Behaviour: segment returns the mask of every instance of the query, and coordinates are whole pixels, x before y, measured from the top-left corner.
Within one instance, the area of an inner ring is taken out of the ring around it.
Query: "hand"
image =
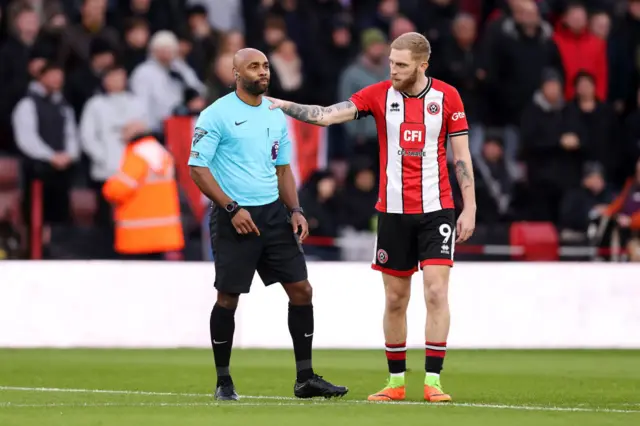
[[[598,205],[597,205],[592,208],[602,216],[604,215],[608,207],[606,204],[602,204]]]
[[[619,214],[621,215],[618,215],[617,220],[618,225],[624,228],[625,228],[629,227],[631,223],[631,218],[628,216],[623,214]]]
[[[71,158],[65,153],[57,153],[51,158],[50,162],[53,167],[58,170],[63,170],[67,168],[71,161]]]
[[[295,232],[296,234],[301,227],[300,241],[303,241],[309,234],[308,228],[308,224],[306,218],[299,212],[294,212],[291,218],[291,222],[294,234]]]
[[[250,214],[247,210],[241,208],[237,212],[231,221],[237,233],[244,235],[255,232],[259,237],[260,233],[257,227],[253,221]]]
[[[475,227],[475,211],[464,208],[457,221],[457,225],[456,230],[458,237],[455,243],[463,242],[469,239],[473,234]]]
[[[579,139],[575,133],[566,133],[562,135],[561,140],[561,144],[565,150],[574,150],[578,148],[580,146]]]
[[[287,104],[287,101],[267,96],[263,97],[273,103],[269,107],[270,111],[271,110],[283,107]]]

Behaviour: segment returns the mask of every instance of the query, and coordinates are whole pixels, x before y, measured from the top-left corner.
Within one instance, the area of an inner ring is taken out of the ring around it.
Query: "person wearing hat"
[[[378,29],[370,28],[362,32],[360,36],[361,52],[360,56],[344,71],[340,77],[338,90],[340,99],[347,99],[353,94],[368,86],[390,78],[387,57],[389,48],[387,39],[383,32]],[[356,141],[355,153],[369,156],[377,161],[377,133],[375,121],[371,118],[366,118],[345,123],[345,130],[350,141]]]

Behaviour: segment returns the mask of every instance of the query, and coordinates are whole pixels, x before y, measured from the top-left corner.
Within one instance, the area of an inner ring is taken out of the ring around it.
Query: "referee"
[[[236,82],[236,90],[216,101],[201,113],[196,123],[189,161],[191,177],[205,195],[214,202],[211,218],[211,235],[215,266],[215,287],[218,293],[210,318],[210,331],[217,376],[215,398],[219,400],[239,400],[229,370],[235,324],[234,317],[240,294],[248,293],[256,270],[266,286],[280,282],[289,297],[288,324],[293,343],[297,373],[293,394],[300,398],[344,396],[348,391],[346,387],[333,385],[314,373],[312,366],[312,339],[314,328],[312,289],[307,279],[307,269],[300,241],[308,235],[308,225],[299,206],[295,181],[290,167],[291,143],[288,137],[286,118],[280,110],[269,110],[269,101],[263,98],[270,81],[269,63],[265,55],[256,49],[241,49],[234,57],[233,70]]]

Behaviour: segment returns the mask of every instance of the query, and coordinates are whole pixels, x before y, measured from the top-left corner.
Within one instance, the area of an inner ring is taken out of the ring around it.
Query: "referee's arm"
[[[220,135],[215,126],[206,128],[197,126],[194,133],[191,151],[188,163],[191,177],[203,194],[219,206],[224,207],[233,201],[221,188],[210,171],[209,166],[215,156],[220,139]]]
[[[221,207],[223,207],[229,204],[233,201],[230,197],[225,194],[211,173],[208,167],[190,165],[190,176],[204,195]]]

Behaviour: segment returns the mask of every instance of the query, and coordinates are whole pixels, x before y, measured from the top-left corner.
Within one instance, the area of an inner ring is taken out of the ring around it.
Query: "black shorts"
[[[444,209],[424,214],[400,214],[380,213],[378,219],[377,240],[372,268],[394,276],[405,277],[410,276],[425,265],[442,265],[453,266],[455,236],[455,214],[453,209]]]
[[[212,248],[215,266],[215,288],[220,292],[237,294],[249,292],[256,270],[266,286],[279,282],[283,284],[300,282],[307,279],[307,268],[302,247],[290,224],[290,216],[285,206],[278,200],[268,205],[252,207],[244,207],[251,215],[252,219],[260,231],[260,237],[253,233],[245,235],[238,234],[232,224],[230,216],[224,210],[214,206],[211,216],[210,224]]]

